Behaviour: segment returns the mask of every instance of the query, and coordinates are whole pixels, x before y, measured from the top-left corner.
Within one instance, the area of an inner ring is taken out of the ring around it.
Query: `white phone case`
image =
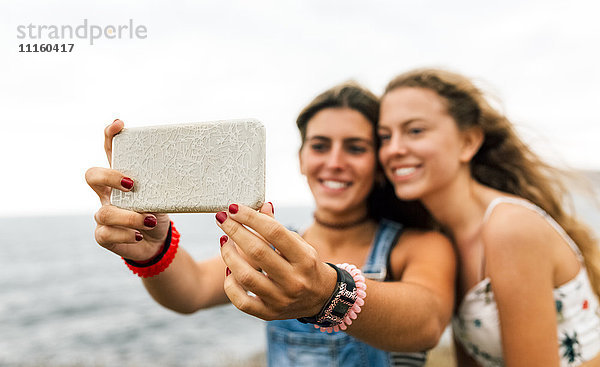
[[[234,120],[129,128],[125,128],[113,138],[112,168],[119,171],[134,181],[134,189],[128,193],[113,189],[111,197],[112,204],[119,207],[140,212],[193,213],[204,212],[215,212],[225,210],[230,203],[239,203],[257,209],[264,203],[265,187],[265,129],[260,121],[253,119]]]

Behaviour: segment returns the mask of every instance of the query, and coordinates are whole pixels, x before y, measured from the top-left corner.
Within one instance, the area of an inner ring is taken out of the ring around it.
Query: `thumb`
[[[121,131],[125,125],[121,120],[117,119],[105,128],[104,133],[105,138],[104,147],[110,166],[112,167],[112,141],[113,137]]]
[[[260,213],[265,214],[273,218],[274,218],[274,207],[272,202],[265,202],[261,207],[259,211]]]

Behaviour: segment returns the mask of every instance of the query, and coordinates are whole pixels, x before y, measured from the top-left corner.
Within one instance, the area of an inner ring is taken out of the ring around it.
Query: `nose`
[[[403,138],[400,134],[392,134],[388,143],[383,145],[380,150],[382,155],[407,155],[408,151],[407,145]]]
[[[327,167],[333,169],[339,169],[343,168],[345,162],[345,158],[343,149],[342,147],[338,145],[334,145],[330,151],[326,161]]]

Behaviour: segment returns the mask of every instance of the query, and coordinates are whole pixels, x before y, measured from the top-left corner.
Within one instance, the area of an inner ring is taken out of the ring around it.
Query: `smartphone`
[[[131,178],[134,182],[134,188],[128,193],[116,189],[112,190],[111,203],[118,207],[139,212],[182,213],[205,213],[226,210],[230,203],[238,203],[257,209],[264,203],[265,189],[265,167],[266,133],[263,124],[254,118],[193,123],[125,128],[113,138],[112,168]]]

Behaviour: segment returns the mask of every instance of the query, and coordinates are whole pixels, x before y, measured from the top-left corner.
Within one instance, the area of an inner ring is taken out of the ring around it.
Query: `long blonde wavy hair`
[[[417,69],[400,75],[393,79],[386,87],[384,95],[395,89],[402,87],[416,87],[432,90],[445,100],[448,111],[462,131],[474,126],[479,126],[484,132],[483,144],[470,163],[471,174],[479,182],[498,190],[525,198],[539,206],[558,222],[579,247],[584,257],[587,271],[596,294],[600,297],[600,249],[593,233],[585,224],[575,218],[574,212],[565,211],[566,207],[573,208],[571,196],[566,186],[564,171],[552,166],[545,162],[528,147],[517,135],[512,124],[505,116],[490,105],[481,90],[469,79],[459,74],[439,69]]]

